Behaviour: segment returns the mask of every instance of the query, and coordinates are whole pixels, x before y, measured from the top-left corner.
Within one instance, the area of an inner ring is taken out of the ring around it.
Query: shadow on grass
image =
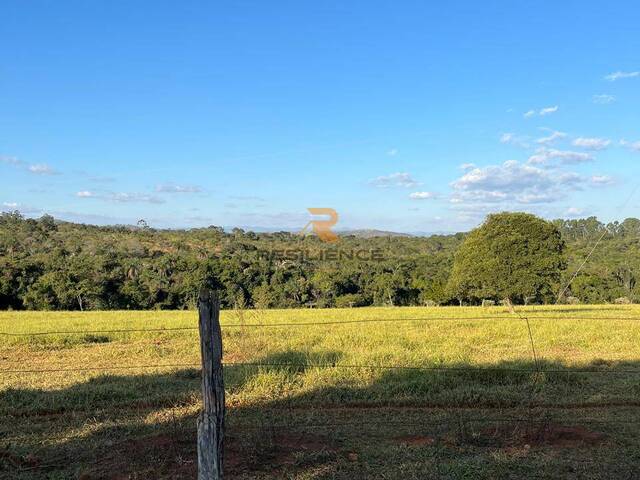
[[[512,408],[540,417],[548,406],[579,406],[636,405],[640,390],[639,375],[624,373],[620,369],[640,371],[639,362],[620,363],[601,361],[577,369],[555,362],[541,362],[537,365],[528,360],[497,363],[474,368],[467,364],[447,365],[448,370],[356,368],[341,364],[342,354],[332,351],[310,353],[292,350],[268,355],[256,361],[257,365],[230,365],[225,367],[225,381],[229,399],[227,457],[228,478],[254,478],[274,472],[272,478],[283,478],[285,471],[305,470],[320,465],[333,465],[348,456],[342,445],[324,428],[321,434],[312,434],[314,422],[330,423],[337,414],[343,423],[360,419],[366,423],[367,414],[358,413],[359,408],[383,408],[388,420],[399,419],[420,424],[422,408],[490,410]],[[200,400],[200,375],[198,369],[183,369],[171,372],[130,375],[102,375],[61,390],[9,389],[0,394],[0,412],[9,428],[0,435],[0,474],[8,473],[9,478],[44,478],[43,470],[53,478],[125,478],[126,471],[136,478],[195,478],[195,413]],[[439,414],[447,429],[472,442],[475,432],[469,432],[463,416],[452,410]],[[6,436],[21,438],[18,445],[9,445],[3,441]],[[285,428],[277,431],[269,426],[275,422]],[[45,438],[53,432],[55,440],[49,443]],[[301,424],[306,434],[294,433]],[[385,430],[387,436],[395,435],[391,427]],[[579,371],[586,368],[600,371],[587,373]]]

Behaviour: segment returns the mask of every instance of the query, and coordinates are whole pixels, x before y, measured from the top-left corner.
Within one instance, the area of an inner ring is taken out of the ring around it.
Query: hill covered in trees
[[[160,230],[122,226],[104,227],[58,222],[48,215],[38,220],[23,218],[19,213],[5,213],[0,216],[0,309],[178,309],[194,307],[195,294],[202,285],[220,289],[223,307],[247,308],[294,307],[333,307],[379,305],[407,305],[476,303],[477,297],[463,298],[448,285],[455,255],[466,237],[464,233],[423,237],[399,236],[377,236],[366,238],[347,234],[334,244],[325,244],[314,236],[301,237],[289,232],[267,233],[246,232],[239,229],[226,233],[219,227],[185,230]],[[566,293],[585,303],[612,302],[621,297],[636,301],[640,299],[640,287],[635,283],[640,274],[640,220],[632,218],[606,225],[592,217],[581,220],[558,220],[553,222],[564,242],[567,268],[559,272],[560,284],[568,281],[599,238],[603,239]]]

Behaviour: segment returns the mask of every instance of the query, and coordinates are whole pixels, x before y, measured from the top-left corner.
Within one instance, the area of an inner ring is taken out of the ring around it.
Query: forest
[[[223,308],[246,308],[339,307],[479,304],[484,297],[498,302],[501,296],[489,289],[468,290],[452,288],[451,279],[457,253],[469,234],[434,235],[426,237],[390,235],[365,238],[358,235],[344,235],[334,244],[324,243],[316,237],[287,232],[257,233],[236,228],[229,232],[218,226],[185,230],[163,230],[140,226],[96,226],[63,222],[46,215],[38,219],[25,218],[18,212],[0,214],[0,309],[29,310],[184,309],[193,308],[198,290],[203,286],[219,289]],[[556,291],[569,281],[585,259],[590,257],[559,300],[564,303],[636,303],[640,297],[637,280],[640,275],[640,220],[633,218],[605,224],[591,217],[584,219],[551,221],[561,240],[563,260],[556,262],[557,275],[551,286]],[[556,299],[548,289],[530,298],[516,293],[514,302],[553,303]]]

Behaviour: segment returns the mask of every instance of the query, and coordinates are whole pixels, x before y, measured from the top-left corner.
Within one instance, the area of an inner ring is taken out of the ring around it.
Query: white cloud
[[[477,166],[473,163],[464,163],[459,166],[459,168],[462,170],[468,170],[476,167]]]
[[[621,79],[640,77],[640,71],[624,72],[622,71],[618,71],[613,73],[609,74],[604,77],[607,80],[612,82]]]
[[[184,185],[166,184],[161,185],[156,185],[156,192],[161,193],[197,193],[201,192],[201,188],[199,186],[191,185]]]
[[[114,177],[97,175],[95,176],[89,176],[88,179],[93,182],[100,183],[108,183],[115,182],[116,179]]]
[[[575,139],[572,143],[575,146],[591,150],[602,150],[606,148],[610,145],[611,141],[607,139],[599,138],[591,137],[593,138],[585,137],[580,137]]]
[[[541,116],[545,116],[549,114],[556,113],[554,112],[558,111],[559,107],[557,105],[555,106],[543,108],[539,111],[539,115]]]
[[[523,114],[524,118],[529,118],[533,117],[537,115],[540,116],[544,116],[557,112],[560,108],[556,105],[554,106],[545,107],[537,111],[532,109]]]
[[[15,157],[9,156],[0,156],[0,162],[10,165],[18,167],[25,166],[25,162],[22,161]]]
[[[378,177],[369,181],[371,185],[381,188],[396,187],[410,188],[419,185],[419,183],[413,179],[409,173],[393,173],[393,174]]]
[[[45,164],[32,164],[27,167],[28,171],[35,174],[42,175],[52,175],[56,173],[49,165]]]
[[[386,153],[390,156],[394,156],[397,155],[398,151],[398,150],[394,148],[390,150]]]
[[[640,141],[630,142],[623,139],[620,141],[620,145],[625,147],[633,151],[635,151],[640,152]]]
[[[584,214],[584,210],[580,208],[576,207],[571,207],[567,209],[566,214],[567,216],[572,217],[579,217],[583,215]]]
[[[552,160],[557,160],[565,164],[574,164],[588,162],[594,160],[593,156],[589,154],[581,152],[568,151],[558,150],[556,149],[538,148],[535,154],[529,157],[528,162],[530,164],[536,165],[545,164]]]
[[[592,99],[593,103],[598,104],[600,104],[604,105],[613,103],[616,101],[616,97],[614,95],[604,94],[601,94],[597,95],[593,95]]]
[[[19,205],[19,204],[15,202],[3,202],[3,207],[14,209],[20,206]]]
[[[510,160],[500,165],[493,165],[481,168],[476,168],[451,183],[454,193],[451,198],[451,202],[455,204],[486,204],[505,203],[534,204],[549,203],[563,198],[567,195],[567,191],[580,189],[584,183],[584,179],[575,173],[558,170],[544,169]]]
[[[567,134],[563,132],[557,131],[552,131],[551,134],[545,137],[539,138],[536,142],[539,144],[545,145],[549,145],[554,143],[558,140],[563,139],[567,137]]]
[[[20,169],[25,169],[31,173],[41,175],[53,175],[59,173],[56,171],[48,165],[43,163],[41,164],[30,164],[19,159],[15,157],[9,156],[0,156],[0,162],[13,166]]]
[[[96,197],[96,194],[90,191],[86,190],[82,191],[78,191],[76,194],[77,197],[83,198],[87,198]]]
[[[503,133],[500,137],[500,143],[514,145],[519,147],[528,148],[529,146],[528,142],[528,138],[512,133]]]
[[[610,176],[606,175],[595,175],[591,177],[591,183],[595,186],[606,186],[611,185],[615,183],[614,179]]]
[[[145,203],[160,204],[165,202],[164,199],[150,194],[138,192],[112,192],[98,193],[88,190],[77,191],[76,196],[80,198],[95,198],[104,201],[120,203]]]
[[[130,193],[119,192],[117,193],[113,193],[106,197],[109,200],[119,203],[150,203],[157,204],[164,203],[164,199],[155,196],[143,193],[136,193],[138,192]]]
[[[433,192],[424,191],[422,192],[415,192],[410,194],[409,197],[412,199],[417,200],[432,199],[436,198],[436,194]]]
[[[500,138],[500,142],[503,143],[510,143],[513,139],[516,136],[512,133],[503,133]]]

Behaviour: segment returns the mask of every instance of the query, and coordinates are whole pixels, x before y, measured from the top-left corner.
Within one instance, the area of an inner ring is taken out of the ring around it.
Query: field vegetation
[[[221,314],[228,409],[226,467],[229,478],[295,479],[410,478],[581,478],[586,479],[635,478],[640,458],[638,399],[640,395],[640,308],[635,306],[581,306],[518,306],[514,314],[504,307],[401,307],[346,309],[226,310]],[[197,314],[193,311],[108,311],[100,312],[0,312],[0,331],[16,335],[0,335],[0,477],[16,479],[195,478],[195,419],[200,407]],[[525,318],[529,319],[535,351],[534,356]]]

